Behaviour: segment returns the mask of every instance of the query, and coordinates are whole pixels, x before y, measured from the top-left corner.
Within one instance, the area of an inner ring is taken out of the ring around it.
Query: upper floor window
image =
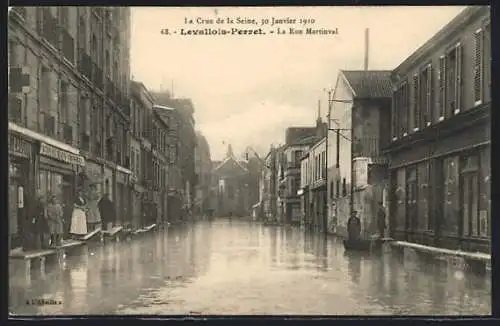
[[[462,85],[461,75],[462,73],[462,46],[458,43],[444,55],[439,58],[439,67],[438,78],[440,95],[439,96],[439,120],[449,117],[460,112],[461,105]]]
[[[408,130],[409,101],[409,90],[407,81],[403,81],[396,89],[393,94],[393,137],[398,137],[407,135]]]
[[[473,52],[474,80],[474,96],[475,106],[483,103],[486,95],[490,96],[489,91],[491,88],[491,36],[490,25],[488,22],[485,26],[479,29],[474,32],[474,48]]]
[[[420,72],[419,77],[419,110],[420,108],[419,116],[419,125],[416,126],[421,129],[430,125],[432,120],[432,68],[431,64],[427,64]]]
[[[63,6],[61,6],[59,11],[60,15],[60,22],[63,28],[68,28],[69,24],[69,7]]]

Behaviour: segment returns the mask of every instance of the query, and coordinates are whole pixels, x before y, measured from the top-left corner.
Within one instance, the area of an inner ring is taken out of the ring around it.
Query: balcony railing
[[[49,8],[43,8],[42,15],[42,36],[57,49],[59,49],[59,35],[58,30],[59,32],[58,20],[52,14]]]
[[[65,58],[72,63],[74,63],[75,59],[75,44],[74,39],[69,33],[67,29],[63,28],[61,32],[62,38],[62,52]]]
[[[63,134],[63,141],[66,143],[71,145],[73,142],[73,128],[71,125],[65,124],[62,126]]]
[[[376,157],[380,156],[380,139],[377,137],[364,137],[353,142],[353,157]]]

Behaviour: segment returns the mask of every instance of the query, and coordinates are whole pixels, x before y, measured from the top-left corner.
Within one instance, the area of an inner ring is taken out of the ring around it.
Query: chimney
[[[365,31],[365,46],[364,63],[364,69],[365,71],[368,70],[369,56],[369,28],[366,28]]]

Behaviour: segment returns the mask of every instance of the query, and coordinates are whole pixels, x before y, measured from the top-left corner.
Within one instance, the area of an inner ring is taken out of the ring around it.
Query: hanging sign
[[[13,134],[9,134],[8,142],[8,146],[9,152],[15,155],[20,156],[25,158],[29,158],[31,153],[32,148],[30,143],[25,140]]]

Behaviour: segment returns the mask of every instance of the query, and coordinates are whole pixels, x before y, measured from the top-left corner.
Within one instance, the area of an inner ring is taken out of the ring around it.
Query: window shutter
[[[410,114],[409,95],[410,97],[409,90],[408,81],[405,81],[403,85],[403,89],[402,93],[403,101],[404,115],[403,113],[404,121],[404,133],[408,132],[410,119],[409,120]]]
[[[432,66],[429,64],[426,69],[426,103],[425,102],[426,108],[426,117],[425,122],[426,126],[431,124],[432,118],[433,117],[432,98],[433,81],[432,74]]]
[[[491,29],[490,22],[487,22],[484,28],[483,35],[483,69],[484,73],[483,82],[484,87],[483,92],[483,101],[491,101]]]
[[[474,100],[476,103],[480,103],[482,99],[482,58],[482,29],[478,29],[474,34],[474,53],[473,51],[474,59]]]
[[[396,101],[397,103],[397,89],[393,89],[392,97],[391,122],[392,120],[391,130],[392,138],[398,137],[397,118],[397,113],[398,111]]]
[[[420,124],[420,115],[419,94],[419,78],[418,74],[414,74],[413,79],[413,84],[412,99],[411,103],[412,109],[413,126],[410,122],[410,128],[409,132],[414,130],[412,129],[419,128]]]
[[[455,110],[454,114],[456,114],[460,112],[461,108],[462,87],[462,45],[458,44],[455,49],[456,53],[456,81],[455,85],[456,89],[455,94]]]
[[[446,81],[446,61],[445,56],[441,56],[439,59],[438,81],[439,85],[438,108],[439,116],[438,114],[438,119],[444,118],[445,114],[446,102],[446,91],[445,93],[446,87],[445,89]]]

